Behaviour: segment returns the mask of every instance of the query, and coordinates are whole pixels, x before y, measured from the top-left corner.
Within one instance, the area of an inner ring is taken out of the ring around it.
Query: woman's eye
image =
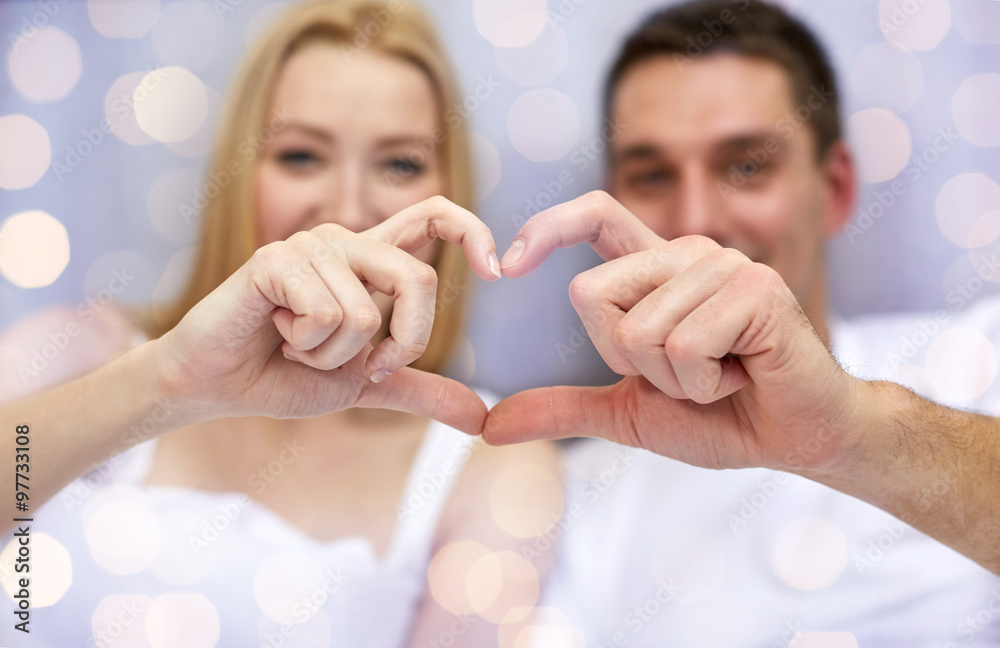
[[[305,150],[292,150],[281,153],[278,157],[279,161],[285,166],[298,169],[303,168],[318,162],[317,157],[310,152]]]
[[[424,169],[422,165],[405,158],[400,157],[392,159],[384,164],[385,169],[390,172],[405,178],[417,175]]]

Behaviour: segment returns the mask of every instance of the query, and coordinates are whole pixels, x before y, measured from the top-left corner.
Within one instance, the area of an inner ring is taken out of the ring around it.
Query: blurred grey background
[[[168,300],[183,282],[197,234],[197,217],[187,224],[178,208],[204,186],[202,175],[222,97],[250,38],[286,4],[261,0],[93,1],[37,0],[0,3],[4,59],[0,99],[0,224],[14,215],[41,209],[66,228],[69,261],[59,273],[59,226],[37,213],[21,220],[48,237],[37,249],[24,248],[18,228],[0,229],[0,331],[42,309],[61,303],[77,310],[100,293],[123,267],[134,276],[115,300],[143,306]],[[843,93],[844,119],[862,171],[861,198],[853,229],[830,243],[832,306],[840,314],[948,308],[947,294],[972,279],[983,256],[1000,252],[1000,0],[801,0],[781,2],[817,31],[835,63]],[[521,222],[550,200],[564,201],[601,186],[600,93],[606,68],[625,34],[662,1],[540,0],[426,0],[462,81],[475,148],[482,218],[491,226],[502,254]],[[587,247],[558,252],[541,270],[526,278],[477,284],[468,333],[450,373],[504,395],[526,387],[555,383],[582,384],[613,380],[589,342],[581,344],[582,325],[568,302],[567,288],[572,276],[600,260]],[[144,75],[163,66],[182,66],[206,87],[205,119],[190,137],[168,145],[151,140],[120,105]],[[29,272],[56,275],[41,287],[21,288],[25,256],[51,255],[57,267]],[[8,349],[0,368],[0,384],[15,371],[13,359],[32,349]],[[980,282],[975,297],[1000,292],[998,283]],[[901,189],[888,207],[881,207],[894,180]],[[105,115],[116,124],[116,135],[99,131]],[[555,191],[553,182],[566,170],[573,181]]]

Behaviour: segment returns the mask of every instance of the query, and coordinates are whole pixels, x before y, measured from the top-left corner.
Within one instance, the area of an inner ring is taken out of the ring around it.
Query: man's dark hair
[[[836,81],[825,52],[809,29],[781,8],[758,0],[696,0],[653,13],[627,39],[609,73],[605,87],[604,100],[605,116],[610,118],[614,92],[626,72],[638,63],[659,56],[669,55],[682,67],[702,56],[720,53],[730,53],[772,61],[783,67],[788,73],[795,103],[806,116],[804,122],[815,134],[817,159],[822,160],[832,144],[841,137]],[[814,93],[822,102],[818,109],[806,103]]]

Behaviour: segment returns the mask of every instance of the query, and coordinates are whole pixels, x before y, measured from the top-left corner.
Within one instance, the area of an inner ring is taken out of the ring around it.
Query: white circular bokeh
[[[950,29],[951,21],[951,12],[948,0],[881,0],[878,9],[879,26],[886,39],[904,49],[913,50],[930,50],[938,45]]]
[[[72,561],[68,550],[57,540],[44,532],[32,531],[30,537],[30,603],[33,608],[49,607],[57,603],[71,586],[73,579]],[[25,576],[25,572],[18,572],[14,569],[20,546],[17,538],[13,538],[0,553],[0,586],[12,600],[20,588],[19,579]]]
[[[35,288],[50,285],[62,274],[70,259],[70,244],[66,229],[58,220],[42,210],[31,210],[13,215],[0,224],[0,274],[20,288]]]
[[[1000,186],[990,178],[980,173],[968,173],[952,177],[943,185],[935,200],[935,212],[938,225],[942,232],[949,240],[962,247],[973,248],[988,245],[1000,235]]]
[[[98,507],[94,507],[85,525],[86,538],[91,553],[95,561],[111,573],[122,575],[138,573],[147,568],[155,558],[160,548],[160,531],[158,521],[149,508],[136,498],[122,498],[109,501]]]
[[[771,546],[771,566],[776,576],[793,588],[803,590],[819,589],[830,585],[841,575],[848,562],[846,538],[839,527],[827,519],[815,515],[791,520],[778,532]]]
[[[566,156],[579,141],[581,133],[581,119],[577,105],[570,97],[554,89],[543,88],[525,92],[513,103],[508,113],[507,122],[508,133],[513,147],[527,159],[537,162],[548,162],[558,160]]]
[[[957,326],[936,335],[927,350],[926,363],[927,370],[938,386],[937,397],[948,403],[966,403],[982,396],[995,380],[997,372],[997,350],[991,341],[979,331],[971,327]]]
[[[102,35],[109,38],[141,38],[155,25],[160,13],[160,0],[130,0],[126,3],[119,0],[87,0],[88,12],[92,25]]]
[[[11,82],[15,89],[29,99],[36,102],[52,102],[62,99],[75,87],[82,73],[82,59],[80,49],[75,39],[61,29],[51,26],[41,27],[32,37],[23,36],[12,48],[8,58],[8,66]]]
[[[22,114],[13,114],[0,117],[0,188],[8,190],[24,189],[35,185],[48,169],[51,162],[51,143],[46,129],[31,118]]]
[[[994,147],[1000,145],[1000,74],[994,73],[974,75],[965,80],[956,91],[952,100],[952,112],[957,130],[968,142],[981,147]]]
[[[179,66],[170,66],[150,71],[135,90],[134,101],[136,121],[142,130],[155,140],[166,143],[183,141],[194,135],[201,127],[208,114],[208,96],[204,84],[191,72]]]
[[[498,47],[522,47],[535,40],[546,26],[548,19],[546,0],[473,0],[473,16],[477,30],[489,42]]]
[[[909,126],[892,111],[881,108],[870,108],[855,113],[848,119],[846,127],[851,148],[856,156],[859,177],[863,182],[876,183],[893,179],[903,170],[909,161],[912,151],[912,145]]]

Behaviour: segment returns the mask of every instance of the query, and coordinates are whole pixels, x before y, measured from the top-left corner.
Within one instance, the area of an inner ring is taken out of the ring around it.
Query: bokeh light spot
[[[155,25],[160,13],[160,0],[129,0],[125,3],[120,0],[88,0],[88,11],[91,22],[96,30],[104,36],[110,38],[141,38]]]
[[[566,156],[579,140],[581,133],[581,122],[578,107],[572,99],[559,91],[548,88],[526,91],[512,104],[507,117],[508,133],[512,144],[516,150],[530,160],[537,162],[548,162],[558,160]]]
[[[546,26],[548,18],[546,0],[473,0],[473,14],[476,27],[479,32],[486,40],[499,47],[522,47],[535,40]]]
[[[50,285],[62,274],[70,259],[70,244],[66,229],[57,219],[39,209],[14,214],[0,225],[0,274],[20,288],[35,288]]]
[[[23,114],[14,114],[0,117],[0,188],[8,190],[24,189],[33,186],[45,173],[51,162],[51,144],[47,131],[33,119]]]
[[[57,603],[69,588],[73,580],[73,570],[70,554],[60,542],[46,533],[33,531],[30,537],[30,602],[32,607],[37,608],[49,607]],[[19,580],[26,573],[14,571],[15,561],[21,546],[15,537],[0,553],[0,586],[14,602],[14,596],[20,589]]]
[[[882,182],[896,177],[905,167],[911,156],[912,146],[909,128],[906,123],[891,111],[879,107],[860,111],[852,115],[847,122],[847,132],[851,147],[857,157],[858,175],[862,181],[870,183]]]
[[[952,101],[952,111],[957,130],[968,142],[981,147],[992,147],[1000,145],[1000,74],[988,73],[972,76],[965,80],[956,91]]]
[[[969,173],[956,176],[948,180],[939,191],[935,201],[935,212],[938,225],[942,232],[949,240],[962,247],[981,247],[989,244],[1000,235],[1000,185],[981,173]]]
[[[786,524],[777,534],[771,546],[771,565],[775,575],[791,587],[802,590],[812,590],[827,587],[840,576],[847,564],[847,547],[845,535],[833,522],[819,516],[809,516],[795,519]]]
[[[62,99],[72,90],[79,80],[82,73],[82,59],[79,45],[70,35],[56,27],[47,26],[41,28],[31,37],[24,36],[11,50],[8,59],[8,69],[12,83],[15,89],[29,99],[36,102],[52,102]]]
[[[934,338],[927,350],[926,363],[927,370],[939,387],[937,396],[945,402],[954,403],[966,403],[980,397],[993,384],[997,374],[997,351],[992,342],[979,331],[970,327],[958,326],[940,333]]]
[[[878,9],[879,26],[886,38],[903,49],[914,50],[928,50],[937,46],[948,32],[951,24],[951,12],[948,0],[881,0]]]
[[[134,95],[135,116],[139,127],[155,140],[166,143],[184,140],[192,136],[202,125],[208,115],[208,98],[205,86],[195,75],[181,67],[171,66],[150,71],[136,89]]]

